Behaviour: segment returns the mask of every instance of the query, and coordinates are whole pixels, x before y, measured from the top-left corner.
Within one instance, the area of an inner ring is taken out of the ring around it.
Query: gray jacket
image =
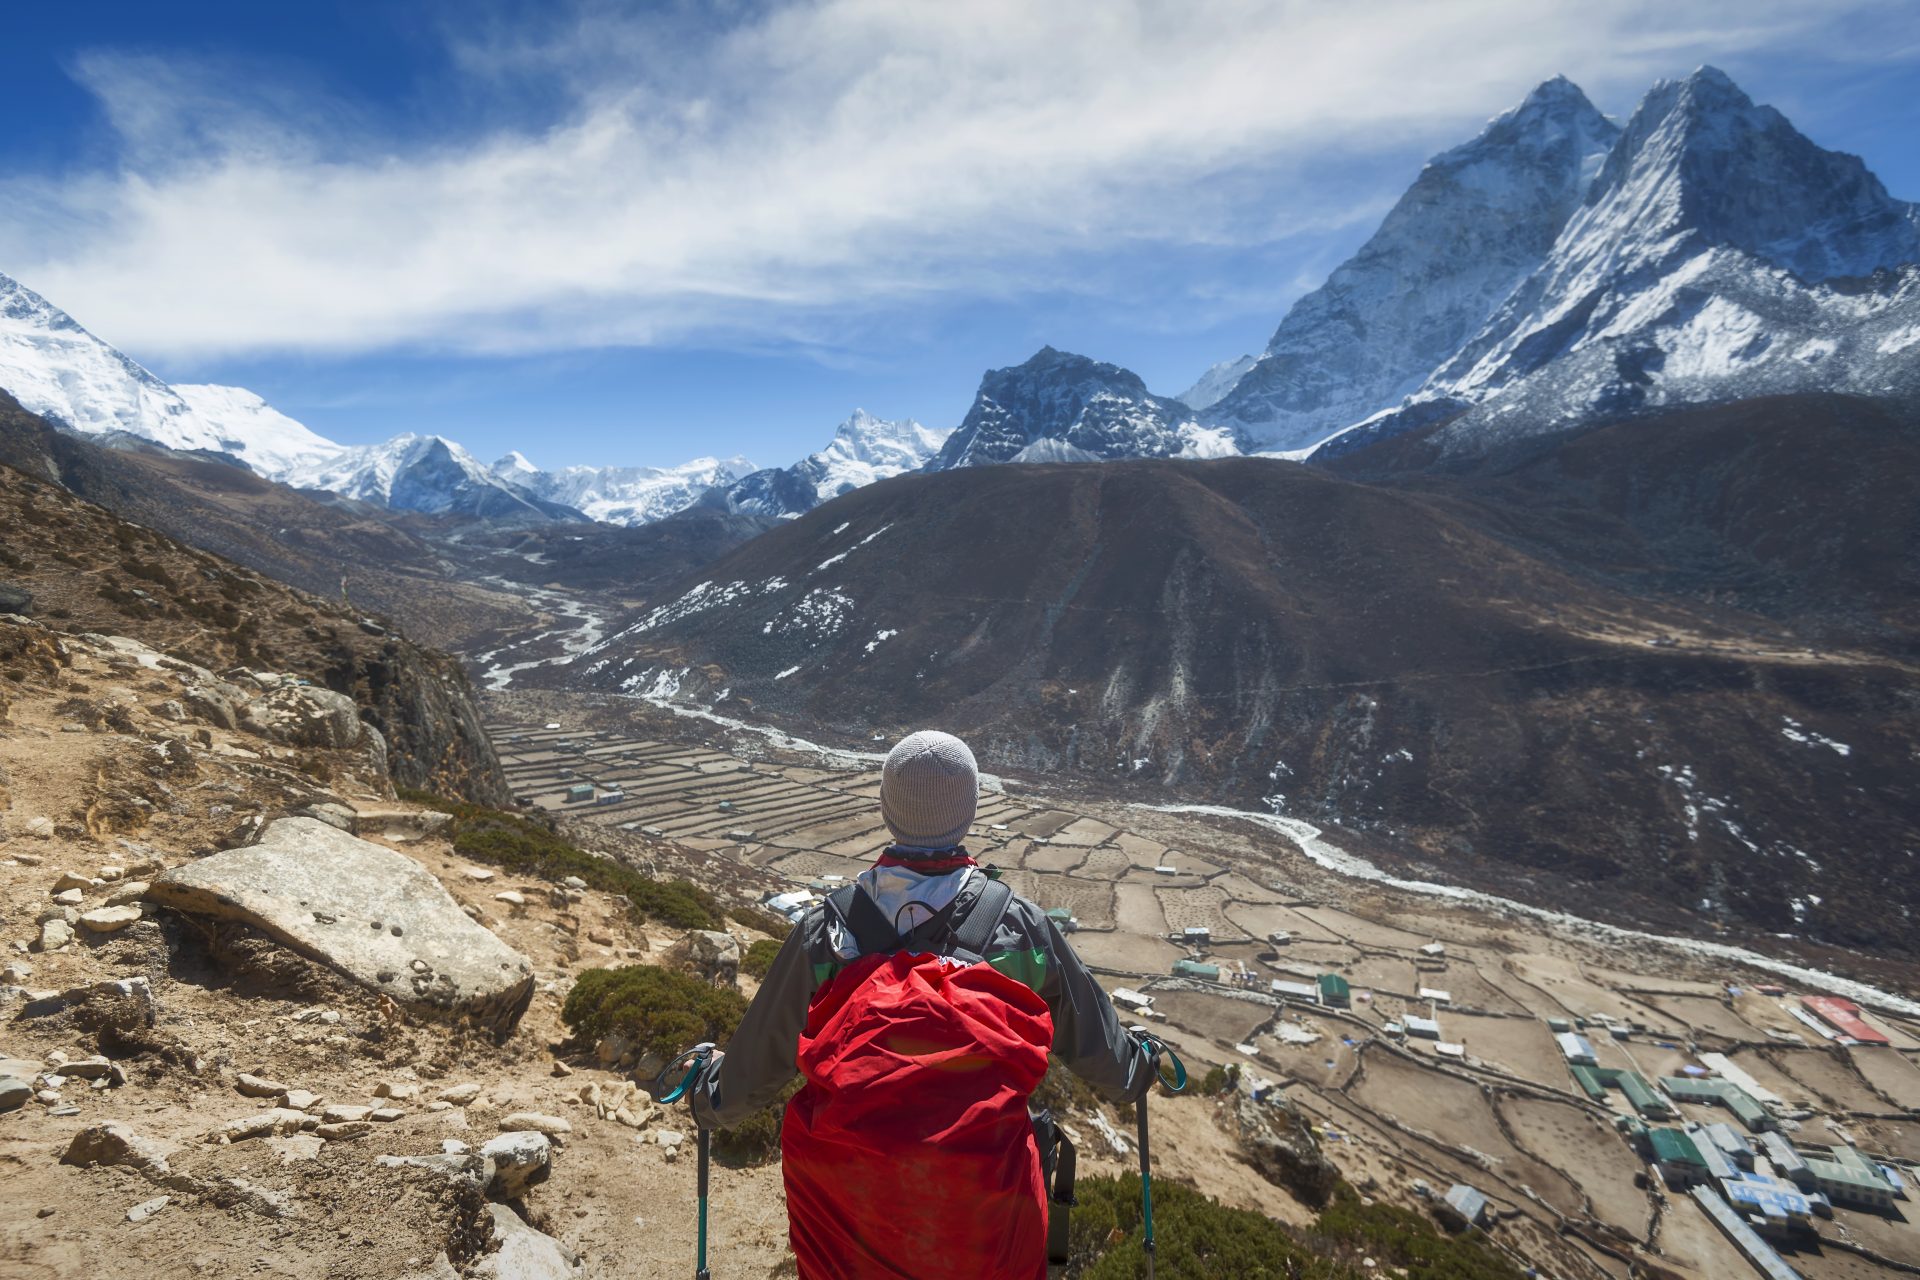
[[[788,937],[718,1064],[689,1095],[696,1123],[704,1127],[732,1126],[775,1100],[797,1074],[797,1047],[813,994],[858,953],[825,903],[808,910]],[[1148,1057],[1122,1027],[1111,1001],[1044,911],[1016,894],[987,949],[987,962],[1035,990],[1050,1008],[1054,1029],[1053,1053],[1110,1102],[1134,1101],[1154,1079]],[[942,953],[950,949],[952,929],[977,900],[986,880],[979,876],[957,895],[950,920],[932,919],[908,932],[893,949]]]

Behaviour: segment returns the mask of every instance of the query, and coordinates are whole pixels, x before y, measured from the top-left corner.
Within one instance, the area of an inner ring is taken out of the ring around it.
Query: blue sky
[[[949,427],[963,416],[981,372],[1050,344],[1131,366],[1156,390],[1175,395],[1211,363],[1260,347],[1290,302],[1361,241],[1429,154],[1466,139],[1540,80],[1565,72],[1607,112],[1624,116],[1651,81],[1713,61],[1823,145],[1862,154],[1897,196],[1920,198],[1920,25],[1908,0],[1667,0],[1310,3],[1306,0],[1115,0],[651,4],[255,3],[37,5],[9,15],[9,72],[0,85],[0,265],[169,380],[237,382],[331,438],[362,443],[405,430],[440,431],[488,458],[517,447],[540,463],[669,463],[709,452],[780,465],[818,446],[853,406]]]

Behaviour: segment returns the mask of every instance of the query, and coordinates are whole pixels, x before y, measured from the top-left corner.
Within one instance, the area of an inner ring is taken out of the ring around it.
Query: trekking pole
[[[1153,1088],[1150,1082],[1136,1104],[1137,1136],[1140,1162],[1143,1203],[1143,1247],[1147,1280],[1154,1280],[1155,1239],[1152,1204],[1148,1114],[1148,1099]],[[1181,1060],[1165,1042],[1152,1035],[1143,1027],[1132,1027],[1131,1031],[1149,1055],[1151,1071],[1167,1091],[1176,1094],[1183,1091],[1187,1083],[1187,1072]],[[1162,1053],[1170,1060],[1174,1069],[1174,1077],[1168,1078],[1159,1066]]]
[[[715,1046],[710,1042],[702,1042],[681,1054],[663,1070],[649,1091],[661,1103],[670,1105],[685,1096],[704,1072]],[[712,1280],[707,1262],[708,1216],[710,1166],[710,1131],[699,1123],[696,1116],[697,1143],[697,1252],[695,1280]],[[687,1068],[678,1083],[668,1088],[665,1081],[683,1067]]]

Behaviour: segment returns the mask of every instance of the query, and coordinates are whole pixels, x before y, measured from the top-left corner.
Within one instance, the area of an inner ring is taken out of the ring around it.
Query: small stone
[[[139,906],[123,905],[96,909],[81,914],[78,923],[91,932],[104,934],[117,932],[138,921],[143,917]]]
[[[551,1073],[554,1077],[566,1077],[573,1075],[573,1069],[564,1062],[556,1059],[552,1064]]]
[[[162,1195],[143,1202],[128,1210],[125,1216],[128,1222],[137,1224],[145,1221],[157,1214],[171,1202],[171,1196]]]
[[[543,1180],[551,1170],[552,1142],[548,1135],[537,1130],[505,1132],[480,1148],[489,1172],[488,1193],[499,1198],[516,1198],[531,1184]]]
[[[442,1154],[453,1155],[462,1155],[467,1153],[471,1150],[470,1145],[460,1139],[443,1139],[441,1143]]]
[[[402,1119],[407,1114],[403,1109],[390,1107],[376,1109],[370,1112],[370,1120],[383,1123],[391,1123]]]
[[[315,1135],[326,1141],[337,1141],[355,1139],[372,1132],[374,1126],[369,1120],[350,1121],[320,1124],[314,1131]]]
[[[309,1111],[325,1101],[324,1097],[306,1089],[291,1089],[286,1091],[283,1100],[283,1105],[292,1110]]]
[[[70,871],[64,871],[55,882],[52,892],[56,895],[77,890],[83,893],[94,887],[94,881],[90,878],[79,875]]]
[[[34,1088],[29,1081],[10,1076],[0,1076],[0,1113],[19,1109],[35,1096]]]
[[[43,1219],[53,1216],[56,1212],[55,1208],[51,1206],[44,1206],[36,1211],[36,1217]]]
[[[472,1103],[481,1094],[482,1086],[476,1082],[468,1082],[449,1087],[441,1091],[438,1096],[440,1100],[462,1106]]]
[[[62,1066],[61,1071],[63,1075],[90,1080],[106,1078],[112,1070],[112,1063],[103,1056],[96,1055],[87,1058],[71,1061]]]
[[[78,906],[84,903],[84,892],[77,888],[72,888],[53,893],[53,900],[60,905],[69,906]]]
[[[111,865],[100,868],[98,880],[109,882],[116,882],[122,879],[126,873],[126,869],[122,866]]]
[[[23,828],[25,834],[34,838],[44,840],[51,839],[54,834],[55,828],[51,820],[43,816],[36,816],[27,820]]]
[[[33,972],[32,967],[24,962],[15,962],[0,969],[0,983],[11,985],[23,985],[31,979]]]
[[[502,902],[517,908],[522,908],[526,906],[527,902],[525,895],[515,890],[508,890],[493,895],[494,900]]]
[[[585,891],[588,887],[587,882],[577,876],[569,876],[563,878],[562,883],[565,887],[578,891]]]
[[[405,1082],[382,1082],[375,1089],[375,1096],[400,1101],[410,1100],[417,1097],[421,1089],[417,1083]]]
[[[465,868],[464,873],[466,877],[477,882],[486,882],[494,879],[495,873],[489,869],[473,867]]]
[[[349,1124],[366,1120],[374,1109],[369,1106],[341,1104],[326,1106],[322,1114],[322,1120],[328,1124]]]
[[[427,1104],[427,1111],[436,1113],[454,1110],[454,1104],[441,1100],[436,1100]]]
[[[64,1099],[57,1088],[43,1088],[34,1094],[34,1100],[42,1106],[51,1107],[60,1105]]]
[[[56,952],[68,946],[73,940],[74,935],[71,926],[61,919],[53,919],[43,923],[38,941],[38,950],[44,953]]]
[[[134,880],[117,885],[102,898],[102,906],[113,907],[131,904],[144,897],[150,885],[146,880]]]
[[[523,1111],[510,1114],[499,1123],[502,1131],[530,1130],[544,1134],[551,1138],[561,1139],[572,1133],[572,1125],[564,1118],[542,1113]]]
[[[80,1114],[80,1107],[72,1105],[51,1108],[46,1114],[51,1118],[67,1118]]]
[[[286,1094],[290,1091],[288,1086],[275,1080],[242,1071],[236,1078],[236,1089],[245,1096],[262,1098],[275,1097]]]
[[[224,1141],[228,1143],[272,1135],[288,1135],[299,1132],[313,1122],[302,1112],[284,1108],[276,1108],[270,1111],[230,1121],[208,1135],[210,1140],[217,1142]]]

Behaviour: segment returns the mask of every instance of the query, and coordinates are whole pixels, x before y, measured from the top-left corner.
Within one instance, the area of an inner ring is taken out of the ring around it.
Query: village
[[[1334,876],[1256,825],[1029,791],[1013,781],[992,781],[967,847],[1052,916],[1128,1016],[1150,1024],[1197,1069],[1230,1068],[1254,1098],[1283,1098],[1310,1119],[1324,1151],[1354,1185],[1556,1261],[1560,1274],[1627,1277],[1653,1264],[1678,1274],[1855,1277],[1920,1268],[1912,1188],[1920,1166],[1920,1023],[1907,1012],[1662,945],[1632,946],[1463,903],[1423,899]],[[491,726],[518,803],[699,850],[719,872],[763,874],[765,906],[791,917],[859,872],[883,846],[877,761],[857,754],[719,735],[692,746],[645,710],[618,709]],[[1221,1158],[1203,1142],[1156,1150],[1157,1171],[1178,1178],[1185,1161]],[[1286,1219],[1286,1195],[1276,1190],[1247,1204]]]

